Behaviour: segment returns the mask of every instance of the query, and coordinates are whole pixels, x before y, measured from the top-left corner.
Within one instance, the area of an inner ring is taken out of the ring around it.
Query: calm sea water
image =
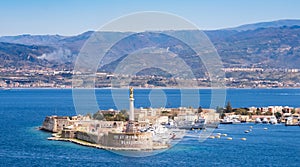
[[[85,147],[70,143],[64,142],[45,140],[52,134],[36,130],[37,127],[41,125],[46,115],[76,115],[72,97],[72,90],[67,90],[51,89],[47,90],[43,89],[13,89],[11,90],[0,90],[0,166],[182,166],[283,166],[300,166],[300,127],[286,127],[282,125],[254,125],[250,124],[232,125],[222,125],[213,133],[225,133],[234,139],[230,141],[225,138],[217,139],[208,139],[202,142],[199,141],[195,134],[188,135],[177,145],[166,151],[149,157],[135,158],[123,156],[108,151]],[[300,107],[300,89],[228,89],[226,99],[235,107],[266,106],[273,105],[280,105],[296,107]],[[161,103],[153,104],[155,100],[156,96],[152,94],[150,90],[135,90],[135,105],[138,107],[148,107],[152,105],[161,105]],[[117,108],[116,107],[111,96],[111,91],[107,89],[96,90],[96,95],[98,103],[101,109]],[[181,91],[177,90],[169,89],[164,91],[167,100],[163,103],[168,107],[179,107],[181,99],[178,97]],[[210,90],[200,90],[200,105],[204,107],[210,106]],[[253,131],[245,135],[244,130],[248,129],[252,125]],[[239,139],[243,137],[247,137],[246,142]],[[269,130],[263,130],[266,126]]]

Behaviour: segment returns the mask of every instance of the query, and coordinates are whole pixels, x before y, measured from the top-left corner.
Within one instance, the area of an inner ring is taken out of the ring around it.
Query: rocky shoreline
[[[62,141],[71,142],[80,145],[84,146],[91,147],[99,149],[109,150],[122,151],[148,151],[155,150],[166,149],[170,147],[168,146],[155,146],[151,149],[145,148],[132,148],[112,147],[102,146],[104,145],[90,143],[82,140],[71,138],[53,137],[49,137],[48,140]]]

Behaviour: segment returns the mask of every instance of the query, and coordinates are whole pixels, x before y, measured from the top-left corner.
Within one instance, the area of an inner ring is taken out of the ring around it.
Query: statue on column
[[[128,97],[133,98],[133,87],[130,87],[129,91],[130,89],[130,96]]]

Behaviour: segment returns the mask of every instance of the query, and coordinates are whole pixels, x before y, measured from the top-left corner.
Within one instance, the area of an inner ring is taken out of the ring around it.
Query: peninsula
[[[68,141],[87,146],[110,150],[126,150],[135,151],[148,150],[165,149],[171,146],[172,141],[183,138],[185,130],[196,129],[202,129],[208,127],[218,127],[219,114],[215,113],[215,110],[210,110],[208,109],[204,111],[200,108],[196,109],[183,107],[170,109],[162,108],[158,109],[146,108],[134,109],[134,99],[133,88],[129,88],[129,102],[130,106],[129,113],[129,117],[127,121],[122,120],[118,118],[109,120],[101,119],[99,120],[92,118],[88,115],[84,116],[79,115],[70,117],[68,116],[47,116],[44,121],[40,129],[51,132],[53,133],[52,137],[47,138],[50,140],[55,140]],[[114,115],[120,111],[110,110],[105,111],[100,111],[95,114],[101,114],[105,113],[109,115]]]

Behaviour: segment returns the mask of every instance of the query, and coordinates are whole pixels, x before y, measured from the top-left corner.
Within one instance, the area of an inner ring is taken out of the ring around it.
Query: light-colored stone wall
[[[47,116],[44,121],[42,126],[41,129],[44,130],[52,132],[57,132],[54,128],[56,123],[55,120],[52,116]]]
[[[46,130],[52,132],[58,132],[62,130],[63,130],[63,128],[68,126],[72,124],[70,121],[69,117],[65,116],[64,117],[54,116],[47,116],[44,121],[42,126],[41,129]]]
[[[101,144],[111,147],[134,148],[139,148],[148,149],[152,149],[153,147],[152,133],[148,132],[143,132],[145,133],[108,133],[108,135],[104,137]]]
[[[94,134],[87,133],[85,132],[77,131],[75,137],[76,138],[80,140],[86,141],[91,143],[98,144],[99,144],[100,140],[99,139],[100,136],[98,136]]]
[[[61,137],[64,138],[75,138],[76,132],[77,131],[71,130],[62,130]]]
[[[116,133],[110,132],[107,134],[99,135],[83,132],[77,131],[79,132],[76,132],[75,138],[92,143],[97,144],[99,144],[108,147],[129,148],[138,148],[149,149],[153,149],[153,146],[152,133],[148,132],[142,133]]]

